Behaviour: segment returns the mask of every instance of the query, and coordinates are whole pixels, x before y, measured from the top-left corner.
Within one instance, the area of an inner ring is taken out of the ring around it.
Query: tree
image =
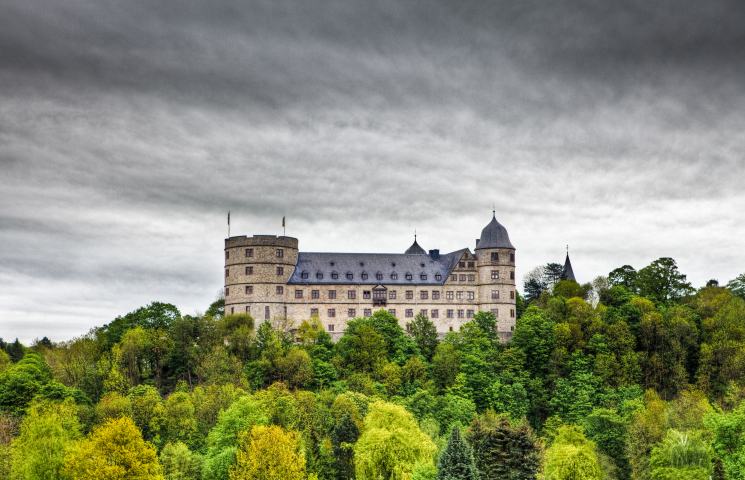
[[[651,263],[649,266],[645,267],[638,272],[637,283],[640,295],[647,297],[654,298],[660,301],[675,300],[694,291],[689,282],[686,282],[686,275],[680,273],[674,259],[667,257],[663,257]]]
[[[542,293],[548,289],[548,285],[544,282],[538,280],[534,278],[531,278],[524,283],[524,290],[527,302],[531,302],[539,299]]]
[[[726,288],[730,290],[733,294],[745,300],[745,272],[727,283]]]
[[[87,438],[74,447],[65,459],[64,466],[64,472],[75,479],[98,480],[164,480],[155,447],[148,442],[144,441],[140,431],[129,417],[124,416],[117,419],[111,420],[104,425],[95,428]]]
[[[630,480],[632,472],[628,453],[627,440],[627,428],[625,419],[613,411],[607,409],[597,408],[582,421],[587,437],[595,442],[601,452],[609,456],[614,462],[617,468],[617,476],[619,480]]]
[[[20,435],[12,441],[13,474],[16,478],[29,479],[46,479],[53,480],[66,478],[62,473],[63,463],[66,451],[70,444],[79,437],[79,426],[77,416],[77,408],[72,398],[62,402],[36,402],[31,405],[20,429]]]
[[[51,349],[46,352],[45,357],[46,361],[52,370],[56,379],[68,387],[77,388],[82,388],[82,381],[89,369],[93,368],[99,354],[95,339],[90,336],[78,337],[66,342],[61,342],[54,345]]]
[[[493,413],[487,413],[474,420],[466,433],[468,439],[473,448],[475,462],[482,479],[497,480],[536,480],[540,465],[541,444],[526,421],[512,423],[509,418],[501,415],[496,417]]]
[[[188,447],[182,442],[167,443],[160,454],[160,462],[163,468],[163,475],[166,480],[201,480],[202,476],[202,456],[197,453],[190,451]]]
[[[638,274],[636,270],[629,265],[625,265],[614,270],[609,273],[608,278],[612,286],[623,286],[628,292],[635,293],[637,290],[637,282]]]
[[[237,357],[242,361],[247,361],[251,355],[255,336],[254,333],[255,322],[252,316],[247,313],[240,313],[236,314],[230,314],[223,317],[216,322],[216,333],[226,344],[229,352]]]
[[[160,433],[164,420],[163,416],[164,412],[161,397],[157,390],[151,386],[140,385],[130,389],[127,399],[129,400],[133,420],[142,433],[143,437],[146,441],[155,441],[156,436]]]
[[[421,431],[414,417],[401,406],[380,401],[371,404],[364,425],[364,430],[354,448],[356,462],[356,479],[361,480],[376,480],[381,477],[391,480],[401,480],[411,475],[417,463],[426,464],[433,463],[432,457],[436,451],[436,447],[428,435]]]
[[[658,479],[674,478],[708,480],[708,476],[710,464],[710,449],[702,440],[699,435],[684,433],[671,429],[667,434],[665,441],[651,451],[652,479]]]
[[[333,453],[335,460],[335,467],[338,473],[338,478],[343,479],[350,479],[354,478],[354,445],[357,441],[360,435],[359,429],[353,420],[351,415],[347,414],[334,428],[330,436],[330,440],[333,447]]]
[[[558,263],[548,263],[544,268],[543,275],[543,279],[546,284],[551,288],[560,281],[565,279],[564,276],[564,266]]]
[[[412,322],[407,323],[408,331],[418,346],[420,351],[427,361],[431,360],[436,348],[439,343],[437,331],[433,322],[427,317],[419,313],[414,318]]]
[[[728,476],[725,468],[721,458],[718,457],[713,460],[712,475],[710,480],[728,480]]]
[[[552,445],[547,451],[544,467],[544,473],[546,480],[572,480],[576,479],[589,480],[598,480],[602,479],[602,473],[593,442],[587,440],[581,428],[574,425],[565,425],[560,427]]]
[[[300,448],[300,435],[296,432],[283,430],[280,426],[273,425],[269,426],[259,426],[241,435],[241,443],[236,455],[236,464],[230,471],[230,480],[267,480],[271,479],[284,480],[305,480],[305,458]]]
[[[291,347],[284,357],[279,358],[277,368],[280,374],[279,379],[288,383],[291,388],[298,388],[303,386],[312,380],[313,373],[312,362],[309,354],[304,349],[297,347]]]
[[[441,454],[438,466],[438,474],[436,478],[439,480],[478,480],[478,472],[474,461],[472,449],[461,436],[460,429],[457,425],[452,427],[446,448]]]
[[[197,431],[197,424],[195,416],[195,408],[191,399],[190,395],[184,392],[176,392],[169,396],[163,404],[163,417],[162,440],[174,442],[179,441],[190,443],[194,437]]]

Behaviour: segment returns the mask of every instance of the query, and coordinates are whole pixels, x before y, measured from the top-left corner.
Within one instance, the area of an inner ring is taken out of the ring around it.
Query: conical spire
[[[576,282],[571,263],[569,258],[568,251],[568,245],[567,247],[567,251],[564,268],[563,271],[563,277],[567,280],[571,280]]]
[[[405,254],[421,254],[423,255],[427,253],[417,242],[416,237],[416,232],[415,234],[415,238],[414,242],[405,252]]]

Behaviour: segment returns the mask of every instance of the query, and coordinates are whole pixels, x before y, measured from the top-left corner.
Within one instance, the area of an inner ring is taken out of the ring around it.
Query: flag
[[[282,226],[285,227],[285,218],[283,215]]]
[[[230,211],[228,212],[227,221],[228,225],[230,225]]]

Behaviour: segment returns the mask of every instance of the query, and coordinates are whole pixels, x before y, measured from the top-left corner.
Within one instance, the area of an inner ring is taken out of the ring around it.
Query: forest
[[[715,279],[696,290],[671,258],[661,258],[638,270],[626,265],[583,285],[564,278],[557,263],[534,268],[523,280],[524,295],[517,295],[517,324],[510,342],[500,343],[493,314],[480,311],[473,320],[440,339],[432,321],[420,315],[404,326],[384,309],[350,321],[339,342],[333,342],[318,318],[259,321],[246,314],[226,315],[221,297],[200,314],[184,315],[172,304],[153,302],[72,340],[55,342],[45,337],[27,344],[0,339],[0,478],[18,480],[94,479],[263,480],[632,480],[745,480],[745,273],[721,287]]]

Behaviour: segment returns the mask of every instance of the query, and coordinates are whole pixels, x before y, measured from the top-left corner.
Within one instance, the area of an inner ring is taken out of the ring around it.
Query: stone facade
[[[494,220],[482,231],[481,246],[473,252],[467,248],[441,256],[437,250],[422,254],[304,254],[298,251],[298,240],[290,237],[261,235],[232,237],[225,240],[225,302],[226,314],[248,312],[259,321],[279,316],[292,318],[298,323],[316,313],[328,331],[336,338],[342,334],[348,320],[368,315],[379,309],[388,310],[398,318],[403,327],[418,313],[426,314],[443,337],[448,331],[457,330],[479,311],[493,311],[497,317],[497,328],[503,340],[509,338],[515,324],[515,250],[509,241],[483,241],[496,228],[505,229]],[[416,250],[421,251],[415,241]]]

